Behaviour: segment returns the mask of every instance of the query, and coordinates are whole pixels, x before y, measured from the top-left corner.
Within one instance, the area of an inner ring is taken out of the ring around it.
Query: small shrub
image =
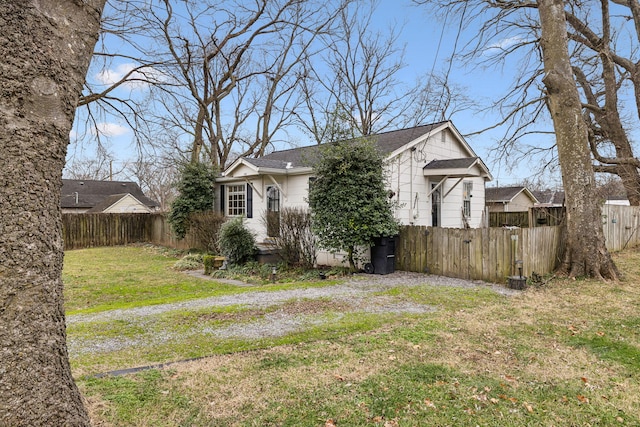
[[[212,211],[206,211],[204,212],[200,212],[192,213],[189,218],[189,234],[196,238],[201,247],[207,251],[212,253],[219,254],[220,250],[218,243],[218,238],[221,226],[227,220],[221,213]]]
[[[251,231],[244,226],[242,218],[234,218],[221,225],[218,242],[221,253],[226,257],[228,264],[242,264],[254,258],[257,252],[255,241],[255,237]]]
[[[278,250],[279,255],[284,263],[290,266],[299,266],[305,268],[311,268],[315,265],[317,257],[317,250],[316,239],[311,229],[311,213],[303,208],[283,208],[279,213],[278,222],[268,216],[264,216],[264,222],[269,228],[269,222],[273,228],[277,224],[278,235],[270,238],[272,247]]]
[[[204,273],[208,275],[210,275],[214,270],[213,266],[215,258],[215,256],[211,255],[205,255],[203,258],[204,269]]]
[[[203,254],[199,253],[191,253],[186,255],[175,263],[173,268],[180,271],[189,270],[197,270],[203,268]]]

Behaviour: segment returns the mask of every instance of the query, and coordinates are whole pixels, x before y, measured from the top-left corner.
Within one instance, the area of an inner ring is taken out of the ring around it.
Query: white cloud
[[[520,36],[515,36],[513,37],[505,38],[487,47],[484,52],[485,55],[494,55],[504,51],[517,44],[523,43],[527,40]]]
[[[109,69],[103,69],[95,75],[95,79],[101,84],[109,86],[121,80],[126,76],[128,81],[122,85],[132,90],[135,89],[145,89],[148,85],[147,81],[153,81],[160,82],[168,80],[165,75],[159,71],[151,67],[144,68],[139,71],[131,71],[139,67],[133,63],[124,63]],[[128,76],[126,75],[132,73]]]
[[[129,128],[116,123],[102,122],[96,124],[96,128],[92,130],[92,134],[98,132],[102,135],[108,137],[115,137],[124,135],[130,132]]]

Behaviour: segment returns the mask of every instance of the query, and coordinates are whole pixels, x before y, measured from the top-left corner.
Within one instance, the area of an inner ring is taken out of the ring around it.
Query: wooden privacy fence
[[[529,277],[533,271],[539,274],[552,273],[558,265],[563,248],[561,226],[538,226],[531,228],[504,228],[456,229],[404,226],[396,243],[396,269],[401,270],[430,273],[446,276],[503,283],[507,277],[518,273],[515,260],[523,260],[523,274]],[[604,205],[602,211],[603,231],[607,248],[611,251],[617,251],[640,245],[640,207],[612,205]],[[533,211],[549,222],[558,221],[564,214],[553,207],[545,212]]]
[[[403,227],[396,243],[396,268],[400,270],[429,273],[451,277],[502,283],[510,276],[517,274],[516,261],[522,260],[523,274],[528,276],[533,272],[544,274],[552,272],[558,264],[562,249],[561,232],[560,227],[544,227],[511,229],[503,228],[463,229],[438,228],[419,226],[408,226]]]
[[[65,214],[62,216],[63,222],[63,236],[65,249],[74,249],[101,246],[113,246],[139,242],[151,242],[153,238],[151,223],[152,216],[148,214]]]
[[[515,260],[523,260],[523,274],[529,277],[533,271],[540,274],[550,273],[557,267],[562,249],[561,226],[546,226],[530,228],[498,228],[464,229],[436,228],[420,226],[404,226],[396,243],[396,270],[424,272],[446,276],[503,283],[508,276],[517,274]],[[198,236],[187,235],[183,240],[176,239],[164,214],[63,214],[63,227],[65,250],[99,246],[113,246],[141,242],[146,242],[180,249],[201,248]],[[640,245],[640,207],[604,205],[602,213],[603,229],[608,250],[615,251]]]
[[[640,245],[640,207],[636,207],[615,205],[604,205],[602,209],[603,231],[605,236],[607,248],[612,251],[617,251],[622,250],[628,247],[634,247]]]
[[[528,227],[551,226],[561,225],[564,219],[565,211],[565,207],[531,207],[528,211],[520,212],[489,212],[489,227],[496,227],[511,226],[520,227]]]
[[[94,213],[90,214],[62,214],[64,249],[75,249],[104,246],[116,246],[143,242],[182,249],[187,249],[198,246],[197,238],[188,234],[184,239],[180,240],[176,238],[164,214],[115,214]]]

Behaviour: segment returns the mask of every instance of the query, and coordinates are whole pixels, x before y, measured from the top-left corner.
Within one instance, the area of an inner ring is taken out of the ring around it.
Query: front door
[[[270,237],[279,237],[279,224],[280,216],[279,218],[280,204],[280,193],[279,189],[275,186],[268,186],[266,191],[267,195],[267,235]]]
[[[431,198],[432,220],[432,227],[439,227],[441,222],[441,195],[440,188],[439,188],[432,192]],[[432,190],[438,185],[436,184],[432,184]]]

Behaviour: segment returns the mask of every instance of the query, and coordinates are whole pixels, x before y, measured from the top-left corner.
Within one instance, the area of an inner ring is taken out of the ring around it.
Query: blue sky
[[[409,85],[418,77],[431,71],[442,72],[447,69],[447,62],[453,53],[455,40],[458,35],[459,17],[454,17],[447,22],[443,22],[430,15],[424,7],[415,6],[408,0],[381,0],[375,16],[374,24],[382,30],[395,23],[402,31],[399,43],[405,47],[405,58],[406,68],[402,70],[398,77]],[[482,105],[488,105],[508,88],[515,65],[507,63],[504,68],[484,70],[480,68],[470,69],[455,61],[450,68],[449,81],[465,88],[465,94]],[[467,138],[469,143],[490,168],[495,180],[492,184],[511,185],[531,176],[534,169],[531,164],[515,165],[513,170],[509,170],[503,163],[497,162],[488,152],[494,145],[499,132],[489,132],[484,134]],[[122,120],[112,117],[104,117],[100,121],[109,150],[114,154],[117,164],[135,159],[136,154],[133,142],[133,133]],[[466,111],[455,115],[453,119],[455,125],[464,134],[473,133],[501,119],[500,115],[495,113],[481,114],[470,111]],[[94,81],[112,81],[129,70],[130,65],[116,63],[110,68],[99,73],[95,70],[88,77]],[[86,156],[91,157],[94,149],[91,145],[83,147],[71,144],[69,158]],[[477,29],[465,27],[458,40],[458,51],[477,33]],[[122,89],[138,96],[144,95],[145,88],[133,85]],[[305,137],[300,137],[302,144]],[[556,179],[553,185],[558,185]]]

